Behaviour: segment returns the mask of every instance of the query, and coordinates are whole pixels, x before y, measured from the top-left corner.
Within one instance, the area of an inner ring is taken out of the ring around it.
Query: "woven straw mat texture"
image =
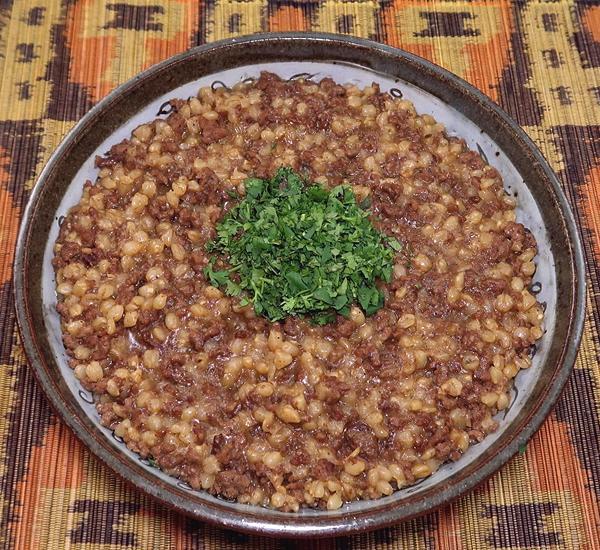
[[[0,0],[0,547],[21,549],[304,548],[485,549],[600,548],[600,372],[598,367],[600,308],[600,281],[595,266],[600,250],[600,3],[571,0],[540,1],[308,0],[209,0],[199,3],[189,0]],[[12,291],[12,262],[20,216],[37,175],[63,136],[90,107],[115,87],[148,66],[195,45],[254,32],[310,29],[369,37],[419,54],[467,79],[504,108],[531,135],[555,169],[573,207],[584,240],[588,269],[588,311],[581,350],[576,367],[556,408],[526,448],[480,488],[436,512],[389,529],[335,540],[294,542],[262,539],[220,530],[173,513],[126,486],[92,456],[50,410],[25,361],[15,326]]]

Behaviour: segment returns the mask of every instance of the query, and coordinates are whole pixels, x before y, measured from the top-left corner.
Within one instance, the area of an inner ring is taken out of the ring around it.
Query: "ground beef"
[[[379,452],[378,440],[370,427],[362,422],[358,421],[352,421],[345,427],[340,447],[337,451],[341,458],[345,458],[357,449],[359,450],[358,455],[367,459],[375,459]]]
[[[227,470],[225,471],[219,472],[215,478],[215,491],[226,498],[235,499],[241,492],[245,492],[251,487],[251,480],[247,475],[239,473],[233,470]]]

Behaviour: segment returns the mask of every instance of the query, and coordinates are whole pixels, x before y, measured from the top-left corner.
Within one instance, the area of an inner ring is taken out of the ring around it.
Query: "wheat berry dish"
[[[82,182],[83,194],[61,223],[53,261],[64,342],[70,365],[82,386],[93,393],[100,418],[132,450],[193,488],[227,499],[294,513],[303,507],[336,509],[348,502],[387,496],[427,477],[496,430],[500,413],[510,407],[513,379],[530,366],[533,349],[544,332],[544,313],[531,288],[537,250],[535,238],[516,218],[517,198],[506,193],[500,173],[430,115],[417,113],[411,102],[381,91],[377,84],[364,87],[308,75],[289,80],[264,71],[259,77],[228,87],[203,87],[189,100],[172,99],[169,117],[146,121],[97,160],[97,180]]]
[[[525,446],[554,405],[574,364],[583,327],[585,286],[581,241],[558,179],[526,134],[492,101],[460,78],[410,53],[362,39],[315,33],[270,33],[226,40],[193,48],[147,69],[103,98],[74,127],[50,157],[31,192],[19,234],[14,267],[15,310],[25,354],[52,407],[88,450],[128,483],[172,509],[222,527],[264,535],[302,537],[345,535],[395,524],[445,504],[483,482]]]

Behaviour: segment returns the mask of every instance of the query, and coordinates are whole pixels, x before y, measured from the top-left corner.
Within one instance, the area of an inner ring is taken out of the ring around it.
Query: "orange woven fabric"
[[[600,309],[600,280],[595,267],[600,251],[600,5],[594,1],[422,0],[208,0],[200,3],[190,0],[0,0],[0,547],[21,549],[288,548],[474,549],[497,548],[600,548],[600,371],[598,366]],[[333,540],[295,542],[261,539],[217,529],[175,514],[124,485],[112,472],[103,467],[53,414],[27,366],[15,327],[12,297],[12,264],[19,218],[37,175],[62,137],[91,106],[113,88],[152,64],[192,46],[228,37],[267,30],[319,30],[367,37],[409,50],[442,65],[476,85],[513,116],[534,139],[559,175],[583,234],[588,265],[588,314],[578,363],[557,406],[527,448],[480,488],[430,515],[375,533]]]

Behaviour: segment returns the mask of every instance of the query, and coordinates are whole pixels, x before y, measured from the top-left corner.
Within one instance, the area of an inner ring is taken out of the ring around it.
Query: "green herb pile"
[[[337,312],[347,317],[352,303],[358,303],[367,315],[371,315],[383,306],[383,294],[376,284],[377,279],[390,282],[394,253],[402,248],[400,243],[379,233],[372,225],[367,211],[359,206],[350,187],[341,185],[329,190],[317,184],[308,184],[290,168],[281,168],[271,180],[252,178],[245,180],[246,196],[224,216],[217,226],[217,237],[208,244],[208,250],[217,254],[205,269],[205,274],[213,285],[223,287],[228,295],[240,296],[244,304],[252,303],[256,312],[274,322],[295,314],[310,317],[317,325],[333,321]]]

